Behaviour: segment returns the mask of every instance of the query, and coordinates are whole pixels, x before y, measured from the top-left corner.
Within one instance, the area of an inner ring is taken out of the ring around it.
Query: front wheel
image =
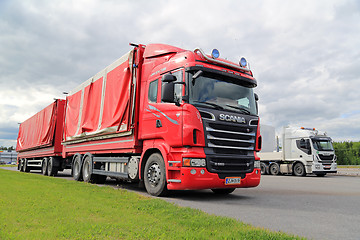
[[[213,192],[214,193],[218,195],[227,195],[231,193],[236,189],[234,188],[226,188],[224,189],[211,189]]]
[[[166,177],[165,168],[165,164],[162,156],[158,153],[153,153],[149,158],[146,163],[145,165],[144,176],[144,181],[145,187],[147,191],[150,195],[157,196],[163,196],[167,194]]]

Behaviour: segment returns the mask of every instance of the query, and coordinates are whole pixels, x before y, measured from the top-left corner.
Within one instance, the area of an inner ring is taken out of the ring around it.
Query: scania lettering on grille
[[[219,116],[219,120],[224,121],[232,122],[241,123],[246,123],[245,118],[243,117],[231,115],[225,114],[220,114]]]

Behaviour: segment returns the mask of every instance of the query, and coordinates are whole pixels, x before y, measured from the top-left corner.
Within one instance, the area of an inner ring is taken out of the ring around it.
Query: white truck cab
[[[336,156],[332,144],[332,139],[325,134],[327,133],[320,132],[313,128],[307,128],[287,127],[289,126],[283,128],[282,137],[282,151],[279,151],[280,147],[278,143],[276,147],[277,150],[270,152],[265,149],[258,154],[261,160],[261,166],[262,174],[269,174],[276,175],[281,173],[286,174],[291,173],[298,176],[304,176],[307,174],[315,174],[322,177],[328,173],[336,173],[337,169]],[[263,142],[270,141],[275,142],[275,130],[272,134],[262,134],[263,138]]]

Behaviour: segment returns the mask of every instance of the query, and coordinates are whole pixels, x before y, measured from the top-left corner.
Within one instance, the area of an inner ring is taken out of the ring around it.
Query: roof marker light
[[[219,58],[220,54],[218,50],[217,49],[213,49],[212,52],[211,56],[213,56],[211,57],[215,59]]]
[[[241,58],[239,63],[241,67],[246,67],[247,66],[247,62],[245,58],[243,57]]]

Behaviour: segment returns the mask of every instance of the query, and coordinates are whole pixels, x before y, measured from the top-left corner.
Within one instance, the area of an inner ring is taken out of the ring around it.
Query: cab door
[[[160,77],[148,82],[148,86],[147,99],[147,103],[144,103],[143,126],[142,137],[145,139],[163,139],[169,146],[174,147],[178,147],[182,146],[182,137],[183,115],[182,106],[177,106],[173,103],[169,103],[161,102],[161,92],[162,84]],[[170,72],[177,78],[177,81],[183,81],[184,74],[182,69]],[[181,98],[183,89],[182,85],[178,84],[175,90],[177,97]]]

